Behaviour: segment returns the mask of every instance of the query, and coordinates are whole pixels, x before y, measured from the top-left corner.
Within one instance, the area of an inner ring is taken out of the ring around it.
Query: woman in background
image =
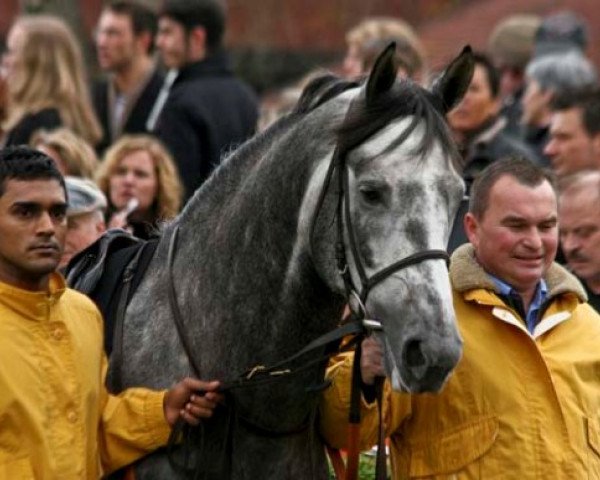
[[[7,37],[7,49],[2,62],[3,71],[8,87],[6,117],[2,125],[3,137],[2,142],[4,146],[29,143],[34,132],[41,128],[51,129],[63,126],[71,129],[92,145],[96,144],[101,136],[101,129],[92,108],[81,51],[73,34],[63,21],[55,17],[45,15],[25,16],[18,17],[11,27]]]
[[[108,149],[102,162],[97,177],[97,183],[108,199],[107,220],[107,228],[129,228],[136,237],[147,239],[152,235],[160,221],[171,219],[178,213],[181,205],[182,185],[172,158],[163,145],[153,137],[145,135],[123,136]]]
[[[94,177],[99,164],[97,156],[90,144],[67,128],[62,127],[50,131],[45,129],[39,130],[34,134],[30,142],[31,146],[44,153],[54,160],[60,172],[65,176],[72,176],[91,179]]]

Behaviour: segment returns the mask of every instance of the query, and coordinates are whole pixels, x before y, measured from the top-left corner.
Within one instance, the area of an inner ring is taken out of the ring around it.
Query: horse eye
[[[370,188],[363,187],[359,190],[362,198],[366,203],[371,204],[378,204],[382,202],[382,196],[381,191]]]

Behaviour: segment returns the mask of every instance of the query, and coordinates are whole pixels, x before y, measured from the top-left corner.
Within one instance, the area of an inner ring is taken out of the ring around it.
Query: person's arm
[[[325,376],[332,382],[329,388],[323,392],[320,404],[320,431],[327,444],[336,448],[346,448],[348,439],[348,420],[351,392],[352,365],[354,358],[354,353],[348,353],[337,357]],[[411,413],[411,395],[393,393],[387,379],[384,383],[383,400],[383,417],[387,437],[399,428],[403,420]],[[373,385],[376,376],[383,375],[383,359],[381,347],[372,336],[363,341],[362,347],[361,372],[363,385]],[[376,402],[369,402],[363,397],[361,401],[361,416],[359,449],[367,449],[376,444],[378,439],[378,414]]]
[[[166,444],[170,433],[171,427],[181,417],[188,423],[196,425],[204,418],[209,418],[223,397],[215,391],[219,386],[218,382],[206,382],[186,377],[169,390],[155,391],[144,388],[130,388],[115,396],[108,394],[103,386],[102,391],[101,407],[98,438],[100,458],[104,472],[109,473],[133,462],[141,457]],[[198,394],[199,391],[207,392],[202,395]]]

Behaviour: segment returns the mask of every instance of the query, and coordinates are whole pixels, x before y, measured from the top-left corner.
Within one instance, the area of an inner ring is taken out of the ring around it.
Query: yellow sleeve
[[[130,388],[116,396],[108,394],[103,382],[102,387],[102,397],[98,438],[100,458],[104,472],[109,473],[133,462],[143,456],[166,444],[170,433],[170,428],[164,416],[163,404],[165,391],[155,391],[144,388]]]
[[[346,448],[348,439],[348,418],[351,394],[352,363],[354,359],[354,352],[337,356],[332,362],[328,368],[326,376],[332,383],[322,394],[320,405],[320,431],[327,444],[335,448]],[[411,411],[411,395],[393,393],[387,379],[384,384],[383,403],[383,419],[385,426],[385,435],[389,436],[400,428],[401,424]],[[362,397],[361,404],[361,414],[359,446],[361,450],[366,450],[377,443],[379,426],[377,402],[367,403]]]

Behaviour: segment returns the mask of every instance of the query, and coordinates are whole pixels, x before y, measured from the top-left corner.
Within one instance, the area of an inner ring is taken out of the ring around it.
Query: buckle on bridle
[[[348,297],[348,305],[354,317],[363,320],[368,316],[366,308],[359,294],[352,288]]]
[[[362,320],[362,324],[365,329],[370,333],[383,331],[383,327],[381,323],[381,322],[378,321],[373,319],[366,319],[366,318]]]

